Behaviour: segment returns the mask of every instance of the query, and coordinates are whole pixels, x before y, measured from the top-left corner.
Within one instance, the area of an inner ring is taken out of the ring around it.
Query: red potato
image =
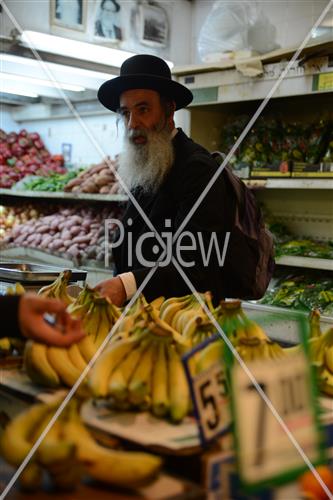
[[[53,238],[52,239],[52,235],[46,234],[44,234],[42,238],[42,240],[40,244],[40,247],[44,249],[48,247]]]
[[[86,236],[77,236],[72,239],[73,243],[89,243],[90,241],[90,236],[88,235],[84,235]]]
[[[52,250],[58,250],[63,244],[62,240],[60,238],[56,238],[50,243],[48,248]]]
[[[65,229],[62,230],[61,234],[61,238],[64,242],[65,241],[72,238],[71,234],[69,230],[65,228]]]
[[[45,224],[40,226],[35,229],[37,233],[48,233],[50,229],[51,228],[47,225]]]
[[[109,186],[104,185],[104,186],[101,187],[99,191],[100,194],[109,194],[110,189]]]
[[[79,249],[77,245],[75,243],[68,248],[66,253],[74,257],[77,257],[79,254]]]

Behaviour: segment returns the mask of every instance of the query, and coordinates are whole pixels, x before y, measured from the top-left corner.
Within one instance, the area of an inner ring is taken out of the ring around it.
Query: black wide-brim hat
[[[116,112],[120,106],[120,96],[124,91],[134,89],[146,89],[155,90],[165,97],[175,101],[176,106],[176,110],[186,107],[193,100],[193,95],[191,91],[171,78],[171,72],[164,60],[156,56],[150,55],[136,55],[126,60],[122,65],[120,69],[120,76],[105,82],[100,87],[97,95],[100,102],[107,108]]]

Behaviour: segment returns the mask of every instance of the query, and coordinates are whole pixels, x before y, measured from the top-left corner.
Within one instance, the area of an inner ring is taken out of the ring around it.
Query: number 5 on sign
[[[198,424],[201,441],[203,444],[213,439],[222,434],[229,429],[231,420],[229,401],[225,371],[225,367],[222,360],[221,339],[212,338],[205,341],[197,346],[183,358],[185,368],[191,391],[195,416],[197,420]],[[190,369],[197,365],[195,370]],[[206,349],[210,349],[209,354]],[[197,360],[201,358],[201,363]]]
[[[271,402],[271,408],[252,383],[247,374],[239,364],[235,362],[232,368],[232,393],[235,423],[235,435],[237,443],[240,472],[243,481],[248,484],[262,483],[275,478],[291,478],[306,465],[295,445],[295,441],[310,461],[316,464],[321,458],[320,435],[313,403],[312,384],[308,361],[303,351],[277,360],[266,359],[246,364],[263,392]],[[285,428],[281,424],[282,420]]]

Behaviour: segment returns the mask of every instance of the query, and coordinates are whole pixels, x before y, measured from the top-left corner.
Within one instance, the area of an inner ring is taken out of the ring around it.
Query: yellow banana
[[[187,415],[190,405],[190,397],[188,383],[180,356],[173,346],[169,346],[168,353],[168,381],[170,404],[170,415],[173,422],[178,423]]]
[[[247,321],[246,325],[245,326],[245,330],[247,337],[252,338],[250,337],[255,337],[259,339],[260,340],[268,340],[268,337],[262,328],[256,322],[252,321]]]
[[[68,349],[68,354],[71,361],[77,368],[81,373],[85,368],[87,364],[83,356],[82,355],[78,346],[75,342]]]
[[[209,344],[200,352],[198,357],[197,362],[196,372],[199,373],[209,368],[217,362],[223,363],[222,352],[223,354],[223,341],[218,340]]]
[[[17,282],[16,284],[15,282],[15,294],[17,295],[21,295],[25,293],[26,292],[25,289],[21,283]]]
[[[196,331],[197,329],[201,324],[203,320],[203,319],[202,315],[195,314],[186,324],[182,331],[182,335],[187,339],[192,339],[192,337]]]
[[[165,307],[161,313],[160,311],[160,318],[164,321],[170,325],[171,325],[173,319],[176,313],[187,305],[188,301],[184,301],[182,302],[174,302]]]
[[[121,401],[125,400],[127,396],[127,388],[128,382],[136,368],[140,362],[142,356],[147,345],[147,339],[141,342],[138,346],[133,343],[132,348],[130,351],[120,362],[116,368],[112,373],[109,379],[108,386],[108,393],[112,396]]]
[[[160,308],[160,315],[161,317],[164,312],[164,311],[170,304],[177,303],[181,303],[189,299],[193,295],[185,295],[187,296],[179,297],[171,297],[165,300],[162,304]]]
[[[333,374],[325,367],[321,367],[320,369],[319,367],[318,379],[319,387],[321,391],[329,396],[333,397]]]
[[[48,347],[44,344],[38,343],[32,340],[28,340],[25,347],[24,356],[24,364],[26,372],[33,382],[49,387],[58,387],[60,384],[60,379],[56,371],[48,360],[47,353]]]
[[[112,323],[110,323],[109,317],[108,317],[106,308],[107,306],[103,304],[102,304],[98,306],[99,310],[99,314],[100,318],[98,331],[97,332],[97,336],[95,342],[98,348],[101,344],[102,344],[112,327]]]
[[[40,404],[33,405],[13,419],[7,426],[4,431],[1,440],[1,453],[5,460],[12,465],[19,466],[30,450],[32,446],[30,441],[30,437],[39,424],[50,411],[50,406],[41,402]]]
[[[165,300],[165,297],[163,296],[161,296],[153,300],[150,304],[154,309],[160,310],[160,309],[162,305]]]
[[[182,334],[188,323],[192,318],[197,316],[197,310],[196,310],[192,308],[190,309],[185,311],[183,315],[182,314],[177,323],[178,328],[176,329]]]
[[[152,413],[158,417],[161,417],[167,414],[170,406],[168,390],[168,369],[166,347],[162,341],[157,344],[156,349],[157,347],[156,359],[153,367],[152,376]]]
[[[128,398],[131,403],[135,405],[141,404],[144,400],[146,396],[150,394],[151,384],[151,375],[154,362],[155,351],[154,344],[151,340],[146,348],[136,368],[133,373],[128,385]]]
[[[77,455],[79,460],[83,465],[86,471],[92,478],[109,484],[128,487],[132,486],[151,479],[157,474],[162,464],[161,459],[150,454],[142,452],[129,452],[107,449],[97,444],[86,428],[81,422],[78,416],[74,414],[64,425],[64,435],[74,442],[77,447]]]
[[[9,352],[11,348],[11,343],[9,338],[8,337],[4,337],[0,339],[0,350],[5,352]]]
[[[77,345],[79,349],[82,356],[86,362],[87,363],[89,363],[92,358],[95,354],[97,350],[97,348],[92,339],[90,336],[87,335],[77,343]]]
[[[324,357],[324,362],[328,370],[333,374],[333,345],[326,347]]]
[[[320,326],[320,312],[317,310],[312,310],[310,314],[309,320],[310,326],[310,338],[322,337],[321,336],[322,334]]]
[[[75,384],[81,373],[79,369],[73,364],[69,357],[68,350],[65,348],[50,346],[47,350],[47,358],[49,362],[57,373],[64,384],[71,387]]]
[[[111,344],[104,350],[96,361],[93,367],[90,371],[88,379],[88,383],[93,396],[98,397],[105,397],[108,393],[108,386],[111,373],[115,370],[118,365],[122,360],[131,350],[136,348],[139,343],[137,339],[130,338],[118,341]]]

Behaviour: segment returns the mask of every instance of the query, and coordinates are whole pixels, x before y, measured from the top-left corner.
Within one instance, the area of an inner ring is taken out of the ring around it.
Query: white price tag
[[[203,442],[211,440],[224,432],[229,426],[231,421],[229,403],[229,399],[227,396],[227,388],[224,370],[222,364],[219,362],[213,364],[207,369],[192,378],[192,392],[196,416],[199,422],[201,439]]]
[[[240,472],[243,481],[254,484],[289,473],[294,470],[304,466],[303,458],[267,404],[258,392],[246,373],[239,364],[235,362],[232,369],[232,395],[234,403],[235,421],[235,435],[238,441],[238,449]],[[304,353],[299,353],[277,360],[266,359],[246,364],[294,439],[312,463],[320,459],[320,436],[315,417],[313,404],[309,363]]]

